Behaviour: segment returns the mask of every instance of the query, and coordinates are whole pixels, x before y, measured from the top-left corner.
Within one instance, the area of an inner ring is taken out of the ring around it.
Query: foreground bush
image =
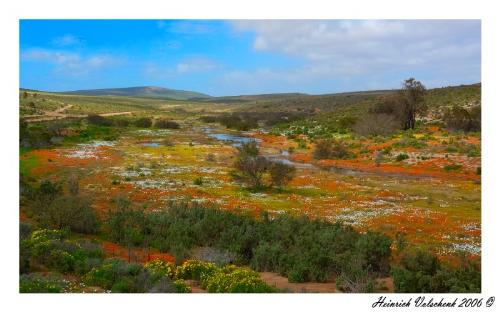
[[[56,276],[52,275],[45,276],[39,273],[32,273],[25,275],[21,275],[19,281],[19,293],[61,293],[68,284]]]
[[[257,273],[251,270],[243,268],[239,268],[233,265],[227,265],[222,267],[218,267],[211,263],[194,260],[189,260],[177,268],[177,277],[181,278],[198,280],[203,288],[212,293],[264,293],[275,292],[274,288],[269,286],[261,279]]]
[[[33,232],[29,239],[22,240],[20,248],[21,272],[29,272],[32,267],[46,267],[62,273],[71,273],[84,274],[103,261],[104,254],[102,248],[98,244],[87,241],[74,241],[68,239],[68,232],[56,230],[41,229]]]
[[[162,292],[176,292],[176,287],[170,278],[163,274],[151,270],[138,264],[128,263],[120,259],[109,259],[104,261],[102,265],[93,269],[85,275],[84,281],[88,284],[111,290],[112,292],[127,293]]]
[[[453,266],[449,264],[443,263],[434,255],[429,252],[421,250],[412,250],[404,254],[400,266],[397,266],[392,269],[392,274],[394,281],[395,292],[412,293],[431,293],[435,292],[442,293],[477,293],[481,292],[481,269],[479,261],[462,258],[458,266]]]
[[[99,221],[96,212],[92,209],[90,201],[86,197],[80,196],[69,195],[59,197],[52,201],[47,207],[39,209],[36,218],[42,226],[58,229],[68,228],[75,232],[89,234],[98,232],[99,228]]]
[[[111,228],[111,237],[119,238],[132,232],[137,245],[147,245],[173,253],[176,258],[181,260],[193,247],[204,246],[223,249],[235,254],[237,263],[248,264],[255,270],[276,272],[288,277],[290,281],[304,282],[309,281],[318,281],[323,282],[340,273],[355,259],[361,259],[363,268],[376,275],[385,273],[390,255],[390,240],[384,236],[375,233],[361,234],[355,231],[351,227],[303,217],[299,218],[284,214],[274,218],[264,217],[260,220],[251,215],[247,216],[219,209],[184,204],[174,204],[166,210],[149,213],[139,209],[132,213],[128,213],[118,210],[110,212],[110,220],[121,220]],[[177,269],[177,278],[188,279],[199,279],[202,273],[216,268],[199,262],[188,261],[188,265]]]

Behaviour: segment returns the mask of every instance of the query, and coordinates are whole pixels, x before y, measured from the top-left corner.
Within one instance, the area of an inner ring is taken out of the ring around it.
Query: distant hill
[[[142,86],[138,87],[116,88],[100,89],[80,90],[64,92],[60,93],[78,95],[101,96],[117,96],[140,97],[164,99],[184,100],[195,99],[207,99],[212,97],[209,95],[197,92],[180,90],[151,86]]]

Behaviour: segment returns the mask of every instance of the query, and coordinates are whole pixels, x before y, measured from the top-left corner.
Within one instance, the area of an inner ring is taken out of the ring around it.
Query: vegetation
[[[316,141],[316,146],[314,152],[314,158],[319,159],[342,159],[350,157],[350,154],[347,147],[341,140],[335,139],[320,139]]]
[[[180,126],[177,122],[170,120],[165,119],[161,118],[163,119],[157,119],[154,124],[155,129],[156,128],[163,129],[179,129],[180,127]]]
[[[260,221],[248,216],[240,215],[218,209],[213,209],[196,206],[187,207],[179,204],[171,206],[168,210],[146,214],[142,210],[122,209],[110,212],[110,233],[117,242],[127,242],[128,233],[133,233],[136,239],[133,243],[139,246],[146,244],[159,249],[171,252],[178,257],[182,257],[194,246],[211,246],[226,249],[237,254],[241,263],[249,263],[256,270],[268,270],[288,276],[290,281],[326,281],[336,274],[342,273],[354,258],[359,260],[360,265],[374,275],[387,272],[390,253],[390,240],[386,237],[376,233],[359,234],[349,227],[305,218],[296,218],[286,215],[280,216],[272,220],[266,217]],[[190,274],[201,274],[195,267],[181,274],[181,278],[192,278]],[[121,220],[118,225],[115,220]],[[301,232],[300,236],[294,235]]]
[[[481,131],[481,106],[475,106],[469,109],[462,107],[455,106],[446,110],[443,116],[443,120],[448,128],[455,130],[459,130],[467,132],[474,131]]]
[[[137,127],[142,128],[149,128],[152,126],[152,122],[151,118],[146,117],[142,117],[134,121],[134,125]]]
[[[292,166],[278,161],[272,161],[264,157],[259,155],[259,150],[256,141],[249,141],[251,142],[242,143],[240,147],[238,147],[238,155],[234,165],[235,170],[231,173],[235,180],[244,182],[250,187],[257,190],[266,186],[272,186],[281,187],[285,185],[293,178],[296,169]],[[268,183],[264,182],[269,179]]]
[[[343,292],[368,292],[386,290],[383,285],[390,278],[397,292],[480,292],[481,230],[481,154],[480,85],[462,86],[426,90],[414,80],[398,91],[359,92],[319,96],[292,94],[215,98],[192,101],[64,95],[28,91],[20,93],[20,292],[188,292],[198,286],[210,292],[283,292],[265,284],[267,275],[255,271],[276,272],[292,282],[327,282]],[[254,142],[214,141],[209,132],[254,138]]]
[[[400,266],[397,266],[392,269],[392,275],[394,279],[395,292],[419,293],[423,292],[432,293],[472,293],[481,292],[481,280],[480,265],[478,261],[462,258],[458,266],[454,266],[442,263],[436,256],[429,252],[417,249],[408,251],[404,253]]]

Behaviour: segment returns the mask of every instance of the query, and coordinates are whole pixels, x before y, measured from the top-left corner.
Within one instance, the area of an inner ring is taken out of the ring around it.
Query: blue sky
[[[316,94],[348,91],[398,88],[404,78],[415,77],[429,87],[436,87],[481,82],[481,25],[480,20],[217,20],[20,20],[20,87],[52,91],[138,86],[157,86],[202,92],[215,96],[283,92],[301,92]]]

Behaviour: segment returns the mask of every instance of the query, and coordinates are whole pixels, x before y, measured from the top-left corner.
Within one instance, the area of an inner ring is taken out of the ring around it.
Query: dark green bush
[[[112,120],[105,117],[101,116],[97,114],[89,114],[87,117],[87,121],[91,124],[101,126],[111,126],[113,125],[113,121]]]
[[[316,159],[342,159],[349,158],[351,155],[348,150],[348,146],[339,140],[333,139],[320,139],[316,141],[316,146],[312,156]]]
[[[409,157],[408,155],[404,153],[401,153],[396,156],[396,161],[399,161],[397,162],[402,161],[408,159]]]
[[[404,254],[401,265],[392,268],[392,274],[394,281],[395,292],[419,293],[424,292],[432,293],[436,292],[443,293],[455,292],[460,293],[472,293],[481,291],[481,273],[479,261],[469,259],[465,256],[462,257],[458,266],[453,266],[449,264],[443,263],[434,255],[429,252],[421,250],[412,250]]]
[[[90,202],[86,197],[80,196],[69,195],[67,196],[61,196],[55,199],[47,206],[38,210],[35,217],[42,226],[52,228],[59,229],[68,228],[75,232],[89,234],[98,232],[99,228],[99,220],[97,215],[91,206]]]
[[[152,122],[151,118],[146,117],[142,117],[134,121],[134,125],[137,127],[142,128],[150,128],[152,124]]]
[[[448,164],[450,165],[446,165],[442,168],[446,171],[449,171],[458,170],[463,167],[461,166],[463,165],[455,164]]]
[[[163,129],[179,129],[180,127],[180,126],[177,122],[165,119],[161,118],[163,119],[157,119],[154,124],[155,129],[156,128]]]

